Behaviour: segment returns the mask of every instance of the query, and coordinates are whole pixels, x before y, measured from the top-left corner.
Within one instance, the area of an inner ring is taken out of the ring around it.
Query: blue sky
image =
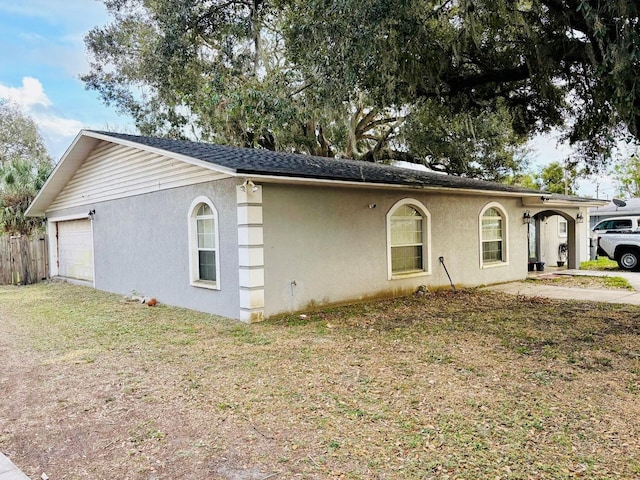
[[[96,92],[86,90],[78,76],[88,72],[89,68],[83,39],[87,32],[96,26],[106,25],[110,19],[102,2],[95,0],[0,0],[0,98],[9,98],[22,107],[38,124],[51,154],[57,162],[80,129],[85,128],[133,132],[132,122],[101,103]],[[532,140],[532,161],[534,170],[553,161],[562,161],[572,153],[566,145],[559,145],[552,134]],[[596,196],[596,182],[600,184],[599,192],[601,198],[611,198],[615,192],[611,179],[605,175],[597,179],[589,179],[580,182],[579,195]]]
[[[89,70],[83,38],[91,28],[108,23],[109,19],[103,4],[96,0],[0,0],[0,98],[10,98],[37,122],[54,159],[58,160],[80,129],[85,128],[121,130],[131,123],[127,118],[119,116],[114,111],[102,105],[96,92],[86,90],[78,77]]]

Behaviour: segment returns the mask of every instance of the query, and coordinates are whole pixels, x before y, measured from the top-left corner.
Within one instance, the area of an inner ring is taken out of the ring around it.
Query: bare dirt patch
[[[0,287],[0,354],[4,360],[0,376],[0,449],[35,480],[43,473],[54,479],[148,479],[201,478],[235,480],[307,478],[383,479],[412,478],[633,478],[640,475],[640,311],[638,307],[532,299],[477,291],[447,292],[309,313],[305,320],[295,316],[249,326],[181,309],[121,303],[118,297],[71,285],[52,284],[18,288]]]

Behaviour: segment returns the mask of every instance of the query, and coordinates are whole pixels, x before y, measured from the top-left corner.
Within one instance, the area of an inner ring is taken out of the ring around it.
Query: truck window
[[[607,220],[601,222],[594,227],[594,230],[604,230],[613,229],[613,221],[609,220]]]
[[[618,220],[614,221],[613,229],[619,230],[620,229],[631,229],[632,225],[631,220],[627,219],[625,220]]]

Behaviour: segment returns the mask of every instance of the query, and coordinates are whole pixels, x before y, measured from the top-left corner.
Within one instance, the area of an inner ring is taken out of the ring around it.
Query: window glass
[[[631,221],[627,219],[628,220],[617,220],[612,223],[614,223],[613,228],[616,229],[620,229],[631,228]]]
[[[566,236],[567,234],[567,221],[565,220],[559,220],[558,227],[560,237],[561,236]]]
[[[481,222],[482,228],[482,257],[484,263],[500,262],[504,261],[504,220],[501,213],[497,208],[491,207],[486,210],[482,216]]]
[[[214,211],[211,206],[206,203],[200,203],[193,208],[193,216],[191,217],[192,227],[192,234],[195,236],[192,248],[194,250],[191,254],[192,261],[191,268],[192,281],[196,281],[211,282],[215,284],[217,280],[217,247],[216,216]]]
[[[393,274],[398,274],[422,271],[425,269],[424,256],[424,233],[423,216],[417,209],[409,205],[402,205],[393,212],[390,221],[391,261],[391,269]]]
[[[199,251],[199,279],[207,281],[216,281],[216,273],[215,252],[211,251]]]

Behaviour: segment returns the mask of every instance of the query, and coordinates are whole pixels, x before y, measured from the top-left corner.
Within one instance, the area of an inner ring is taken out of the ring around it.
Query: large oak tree
[[[595,166],[605,158],[612,143],[623,131],[637,138],[640,127],[635,76],[638,65],[638,7],[634,2],[618,0],[607,2],[564,0],[104,0],[114,20],[111,24],[93,29],[85,38],[91,57],[91,71],[83,77],[88,87],[98,90],[106,102],[133,116],[141,133],[191,137],[246,146],[377,161],[407,160],[449,173],[501,180],[518,172],[523,165],[517,149],[528,136],[555,126],[565,127],[569,140],[582,144],[586,162]]]

